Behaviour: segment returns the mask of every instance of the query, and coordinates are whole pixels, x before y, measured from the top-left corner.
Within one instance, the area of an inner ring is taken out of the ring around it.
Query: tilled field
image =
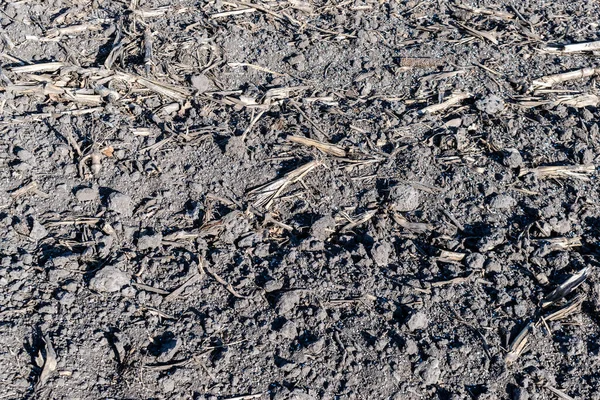
[[[597,1],[520,2],[456,1],[344,1],[6,0],[0,3],[0,360],[0,399],[519,399],[600,399],[600,277],[597,266],[600,220],[598,165],[600,161],[600,49]]]

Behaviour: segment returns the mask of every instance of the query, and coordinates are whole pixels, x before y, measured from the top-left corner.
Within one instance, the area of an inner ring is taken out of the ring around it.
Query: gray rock
[[[375,244],[372,249],[371,254],[373,259],[378,266],[385,266],[389,264],[390,255],[391,255],[394,249],[393,245],[386,241],[384,242]]]
[[[418,190],[414,188],[410,185],[404,184],[400,184],[391,188],[389,196],[393,204],[396,211],[404,212],[413,211],[419,207],[420,203],[420,194]]]
[[[477,109],[488,114],[496,114],[503,110],[505,105],[503,99],[496,95],[492,94],[475,102],[475,105]]]
[[[100,196],[97,190],[90,188],[80,188],[75,194],[75,195],[78,201],[82,202],[91,201],[96,199]]]
[[[32,226],[28,236],[34,240],[40,240],[44,238],[48,235],[48,233],[44,226],[40,224],[35,218],[32,222]]]
[[[16,155],[18,159],[22,161],[29,164],[35,164],[36,162],[36,158],[34,154],[29,151],[25,149],[20,148],[16,151]]]
[[[486,260],[485,256],[479,253],[474,253],[467,255],[465,258],[465,265],[471,269],[476,270],[482,269]]]
[[[320,241],[325,241],[333,232],[335,228],[335,219],[331,215],[327,215],[315,221],[311,227],[310,232],[312,239]]]
[[[203,93],[209,90],[211,86],[211,80],[206,76],[202,74],[194,76],[191,79],[191,83],[194,88],[198,90],[199,93]]]
[[[128,216],[132,215],[133,209],[132,199],[128,196],[122,193],[118,192],[114,192],[109,195],[108,202],[108,209],[123,215]]]
[[[137,246],[138,250],[144,250],[157,248],[161,246],[163,237],[162,233],[155,233],[153,234],[149,234],[140,236],[137,242]]]
[[[283,283],[274,279],[272,279],[265,282],[264,289],[267,292],[273,292],[279,290],[283,287]]]
[[[407,339],[405,342],[405,346],[404,348],[406,353],[410,355],[414,355],[418,353],[419,350],[418,347],[417,343],[413,340],[411,339]]]
[[[300,300],[300,296],[298,291],[289,291],[291,292],[286,292],[282,294],[279,298],[277,302],[277,312],[280,314],[286,314],[293,310],[298,304]]]
[[[494,209],[501,210],[507,210],[513,208],[516,204],[515,199],[508,195],[502,194],[496,194],[490,201],[490,207]]]
[[[115,266],[106,266],[97,272],[90,281],[89,288],[94,291],[101,292],[115,292],[119,290],[130,283],[130,276],[126,273],[122,271]]]
[[[513,168],[520,168],[523,164],[523,159],[520,153],[517,149],[512,148],[504,149],[503,156],[503,164],[508,167]]]
[[[439,380],[441,375],[441,371],[439,365],[439,360],[434,358],[427,361],[426,364],[421,371],[420,375],[426,385],[431,385],[436,384]]]
[[[407,327],[411,332],[417,330],[422,330],[427,328],[429,322],[428,318],[426,314],[422,312],[415,312],[409,319],[407,323]]]
[[[297,335],[298,334],[297,327],[295,323],[291,321],[286,321],[279,331],[280,334],[285,338],[290,339],[294,339]]]

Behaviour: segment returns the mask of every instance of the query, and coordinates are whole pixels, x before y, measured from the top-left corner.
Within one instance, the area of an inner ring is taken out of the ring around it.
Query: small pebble
[[[29,164],[34,164],[36,160],[34,154],[27,150],[21,148],[16,151],[16,155],[18,159],[22,161]]]

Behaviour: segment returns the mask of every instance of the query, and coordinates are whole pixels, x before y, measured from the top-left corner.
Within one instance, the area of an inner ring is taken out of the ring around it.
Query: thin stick
[[[494,44],[498,44],[498,41],[496,37],[496,32],[492,32],[480,31],[458,22],[457,23],[458,26],[472,35],[481,39],[485,39],[493,43]]]
[[[600,68],[585,68],[577,70],[551,75],[544,76],[533,81],[531,89],[533,90],[541,88],[548,88],[553,86],[556,84],[568,81],[576,80],[585,78],[600,74]]]
[[[600,50],[600,41],[592,41],[586,42],[569,44],[550,46],[548,46],[542,49],[543,51],[563,53],[575,53],[592,51],[596,51]]]
[[[316,148],[324,152],[324,153],[332,155],[336,157],[346,157],[347,153],[344,149],[338,146],[312,139],[310,139],[298,136],[291,135],[286,138],[288,141]]]
[[[277,76],[283,77],[287,76],[287,74],[281,73],[276,72],[261,66],[253,64],[247,63],[228,63],[227,65],[232,68],[237,67],[246,67],[254,69],[259,71],[268,73]]]
[[[179,287],[173,291],[163,299],[165,300],[163,301],[167,302],[172,300],[180,296],[186,288],[198,282],[203,276],[203,274],[198,273],[196,274],[195,274],[185,282]]]
[[[594,164],[589,164],[585,165],[577,165],[555,166],[542,166],[535,168],[522,168],[519,173],[519,177],[532,173],[541,179],[548,178],[575,178],[587,181],[591,180],[587,175],[594,173],[596,168]]]
[[[452,95],[447,99],[441,103],[428,106],[424,108],[419,111],[420,114],[428,114],[426,113],[432,114],[443,111],[471,97],[471,95],[467,93],[457,93]]]
[[[209,19],[214,19],[221,18],[238,15],[249,13],[252,13],[258,10],[255,8],[246,8],[244,9],[234,10],[225,12],[217,13],[210,15]]]
[[[152,33],[149,27],[146,27],[144,34],[144,66],[146,75],[149,75],[152,67],[153,48]]]
[[[250,191],[248,195],[257,197],[253,204],[254,207],[261,208],[259,207],[269,208],[274,200],[276,198],[291,184],[298,181],[314,168],[320,165],[320,162],[316,161],[312,161],[287,173],[281,178],[275,180]]]
[[[262,116],[267,110],[262,110],[260,113],[253,118],[252,118],[250,123],[241,136],[242,143],[243,142],[244,142],[248,133],[251,131],[254,126]]]
[[[209,267],[208,266],[204,266],[205,271],[210,275],[219,283],[225,287],[227,291],[228,291],[235,297],[243,299],[248,299],[252,297],[242,295],[237,292],[230,283],[229,283],[220,276]]]
[[[14,73],[22,73],[45,72],[52,72],[61,68],[66,65],[61,62],[47,62],[49,63],[44,63],[22,66],[18,67],[14,67],[10,70]]]

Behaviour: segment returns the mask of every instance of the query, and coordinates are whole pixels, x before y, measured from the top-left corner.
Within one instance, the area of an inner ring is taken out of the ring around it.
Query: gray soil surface
[[[3,0],[0,7],[0,399],[519,399],[600,399],[600,275],[596,269],[600,234],[600,107],[600,45],[572,53],[566,44],[600,40],[600,5],[594,1],[514,2],[450,1],[299,0],[251,2],[236,0]],[[581,270],[578,288],[567,279]]]

